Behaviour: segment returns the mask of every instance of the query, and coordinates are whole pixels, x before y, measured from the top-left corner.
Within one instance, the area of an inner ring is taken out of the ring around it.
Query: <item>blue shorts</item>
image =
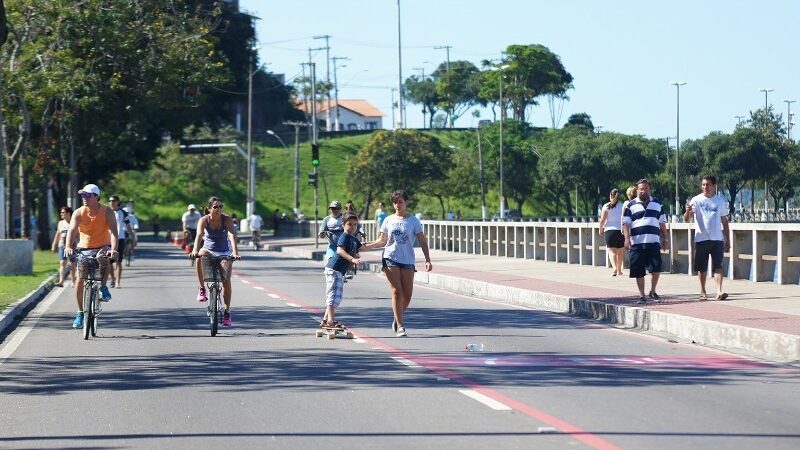
[[[68,259],[65,254],[65,247],[61,246],[59,246],[58,249],[59,261],[67,261]]]
[[[656,244],[652,244],[641,247],[632,247],[630,254],[630,278],[641,278],[646,275],[646,271],[652,273],[657,273],[662,271],[662,265],[660,245]]]
[[[408,270],[416,272],[415,265],[413,264],[408,264],[400,263],[388,258],[382,258],[382,266],[384,270],[388,267],[397,267],[404,270]]]

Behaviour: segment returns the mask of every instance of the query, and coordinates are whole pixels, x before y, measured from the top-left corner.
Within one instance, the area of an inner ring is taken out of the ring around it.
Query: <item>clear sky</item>
[[[451,45],[451,60],[468,60],[478,65],[482,59],[498,58],[508,44],[543,44],[560,56],[567,70],[573,75],[575,87],[563,109],[562,124],[571,113],[586,112],[605,130],[662,138],[676,135],[676,88],[669,82],[686,81],[681,88],[681,139],[701,137],[713,130],[732,131],[737,116],[764,106],[764,94],[758,89],[773,88],[768,100],[786,117],[786,100],[799,100],[791,106],[800,113],[800,0],[672,0],[668,1],[514,0],[401,0],[403,79],[419,71],[411,68],[424,68],[428,74],[445,59],[445,51],[433,47]],[[330,34],[331,56],[351,58],[338,72],[340,98],[365,98],[385,113],[384,127],[391,127],[391,88],[398,85],[397,0],[282,1],[240,0],[241,9],[260,18],[257,25],[261,59],[273,73],[284,73],[288,79],[300,73],[300,63],[308,60],[308,47],[323,47],[325,42],[311,37]],[[545,100],[532,114],[533,125],[550,127],[550,113]],[[408,126],[422,126],[421,107],[407,105]],[[325,77],[325,51],[313,53],[320,79]],[[465,114],[455,126],[473,126],[471,115]],[[492,115],[483,110],[483,119]]]

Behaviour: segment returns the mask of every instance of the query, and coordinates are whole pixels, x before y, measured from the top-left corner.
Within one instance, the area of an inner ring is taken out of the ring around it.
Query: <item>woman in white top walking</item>
[[[612,276],[623,275],[622,268],[624,244],[624,237],[621,231],[621,224],[623,207],[619,200],[619,190],[615,188],[611,190],[609,196],[610,202],[605,204],[602,209],[599,227],[599,234],[604,236],[606,245],[606,252],[613,269]]]
[[[391,194],[391,201],[395,209],[395,214],[386,217],[381,226],[378,240],[369,246],[374,248],[384,246],[382,261],[384,271],[392,293],[392,306],[394,317],[392,328],[398,337],[407,336],[404,324],[404,313],[409,307],[412,295],[415,265],[414,242],[418,241],[425,258],[425,270],[430,272],[432,268],[428,245],[419,220],[414,216],[409,214],[407,210],[408,195],[405,191],[397,190]]]

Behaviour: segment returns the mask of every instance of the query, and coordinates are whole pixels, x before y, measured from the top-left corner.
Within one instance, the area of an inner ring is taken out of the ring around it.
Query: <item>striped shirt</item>
[[[660,244],[660,224],[666,222],[666,217],[663,211],[663,207],[659,199],[651,196],[649,203],[645,206],[637,197],[630,201],[624,209],[622,223],[630,227],[631,242],[633,246],[645,246],[645,244]]]

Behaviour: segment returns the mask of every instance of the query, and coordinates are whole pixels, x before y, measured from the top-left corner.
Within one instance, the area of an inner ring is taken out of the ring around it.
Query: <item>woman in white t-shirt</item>
[[[621,224],[623,207],[619,200],[619,189],[612,189],[609,195],[610,202],[603,205],[599,226],[599,234],[605,238],[606,250],[607,256],[612,265],[613,270],[612,276],[622,275],[622,268],[624,244],[624,238],[621,231]]]
[[[391,196],[391,200],[396,212],[385,219],[381,225],[379,237],[374,247],[385,246],[382,257],[383,269],[390,287],[392,296],[392,306],[394,317],[392,328],[398,337],[407,336],[404,324],[404,313],[408,308],[412,297],[415,268],[414,242],[418,241],[425,258],[425,270],[430,272],[432,268],[428,245],[419,219],[407,212],[408,194],[401,190],[395,190]]]

